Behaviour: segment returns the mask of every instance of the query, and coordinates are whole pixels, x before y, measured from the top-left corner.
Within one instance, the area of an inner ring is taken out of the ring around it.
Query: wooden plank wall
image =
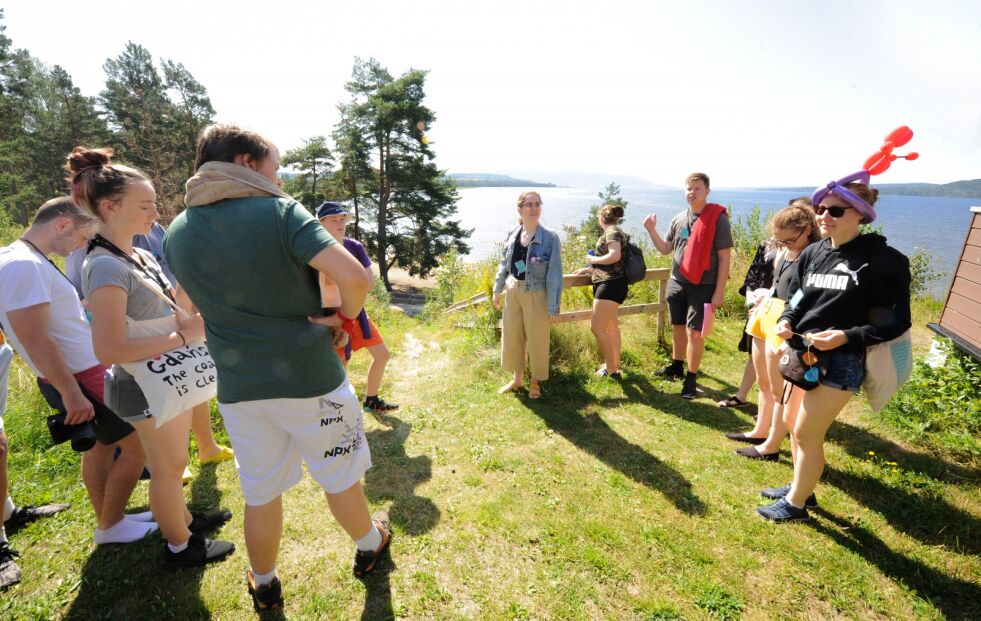
[[[971,227],[968,232],[963,249],[940,321],[940,326],[962,338],[975,347],[981,350],[981,207],[972,207],[973,217]]]

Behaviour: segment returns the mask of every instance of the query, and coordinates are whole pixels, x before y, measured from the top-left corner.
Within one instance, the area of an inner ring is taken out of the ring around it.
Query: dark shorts
[[[704,304],[710,303],[715,291],[715,284],[702,284],[696,285],[689,283],[682,283],[673,278],[668,278],[666,292],[666,301],[669,311],[671,325],[686,325],[690,330],[701,331],[704,312]]]
[[[607,300],[622,304],[626,299],[628,292],[628,284],[625,277],[621,277],[593,284],[593,300]]]
[[[819,384],[833,388],[857,393],[865,378],[865,357],[863,353],[849,352],[832,352],[829,357],[826,370]]]
[[[84,395],[93,404],[95,411],[95,428],[96,438],[100,444],[109,445],[116,443],[135,431],[133,427],[121,419],[105,405],[101,397],[102,390],[95,391],[96,385],[94,378],[86,377],[78,378],[86,374],[94,376],[96,372],[94,368],[75,375]],[[51,384],[38,377],[37,384],[42,394],[50,407],[61,413],[67,413],[60,392]],[[98,367],[100,379],[105,370],[105,367]]]

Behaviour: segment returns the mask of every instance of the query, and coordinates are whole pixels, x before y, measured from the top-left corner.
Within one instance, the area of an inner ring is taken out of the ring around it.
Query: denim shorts
[[[820,380],[820,384],[833,388],[857,393],[865,378],[865,358],[864,353],[850,352],[832,352],[829,357],[826,371]]]

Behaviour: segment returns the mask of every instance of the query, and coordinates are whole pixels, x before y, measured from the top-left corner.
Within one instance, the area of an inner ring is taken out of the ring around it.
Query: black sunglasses
[[[828,212],[832,218],[837,219],[842,217],[846,210],[853,209],[853,207],[847,206],[839,206],[827,207],[822,205],[814,206],[815,215],[822,216],[826,212]]]

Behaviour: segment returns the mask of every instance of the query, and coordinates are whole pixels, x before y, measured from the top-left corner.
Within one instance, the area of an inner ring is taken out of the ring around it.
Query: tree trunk
[[[392,288],[388,278],[387,245],[387,206],[390,194],[390,190],[387,177],[387,164],[388,150],[384,142],[379,147],[379,197],[377,223],[377,261],[379,269],[379,275],[387,291],[391,291]]]

